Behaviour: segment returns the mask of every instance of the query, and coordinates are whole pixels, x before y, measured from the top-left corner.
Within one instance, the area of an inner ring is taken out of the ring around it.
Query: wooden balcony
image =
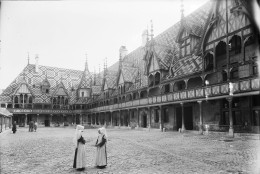
[[[175,92],[161,95],[148,97],[147,98],[139,99],[122,103],[90,109],[89,112],[112,111],[120,109],[129,109],[136,108],[136,106],[141,107],[152,105],[168,104],[175,103],[186,102],[200,100],[205,100],[207,95],[207,99],[213,99],[219,96],[228,96],[230,91],[229,90],[229,86],[228,82],[224,82],[222,83],[216,84],[203,87],[202,87]],[[241,93],[242,94],[246,92],[259,92],[260,88],[260,79],[258,78],[251,78],[253,79],[249,79],[237,81],[233,83],[233,88],[234,98],[237,94]]]

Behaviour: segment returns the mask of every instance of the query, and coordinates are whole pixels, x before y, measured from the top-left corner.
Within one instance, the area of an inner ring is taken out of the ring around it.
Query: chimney
[[[39,71],[39,59],[38,54],[36,54],[35,59],[36,60],[35,65],[35,72],[38,73]]]
[[[121,46],[119,50],[119,54],[121,55],[119,55],[122,60],[123,60],[123,59],[128,53],[128,49],[127,51],[126,46]]]
[[[148,41],[149,40],[148,35],[148,30],[147,29],[143,31],[142,36],[142,47],[144,47]]]

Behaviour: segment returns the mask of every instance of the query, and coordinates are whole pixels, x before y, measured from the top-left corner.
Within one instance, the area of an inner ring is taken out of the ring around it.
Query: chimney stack
[[[38,73],[39,71],[39,59],[38,54],[36,54],[35,59],[36,60],[35,65],[35,72]]]
[[[128,53],[128,49],[127,51],[126,46],[121,46],[119,50],[119,51],[120,56],[119,54],[120,57],[122,61],[123,59]]]

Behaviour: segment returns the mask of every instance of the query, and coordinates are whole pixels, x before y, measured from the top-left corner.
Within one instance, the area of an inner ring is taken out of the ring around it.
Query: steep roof
[[[70,98],[70,103],[74,103],[77,99],[75,91],[72,91],[72,88],[77,89],[78,86],[80,82],[82,74],[83,71],[67,69],[54,67],[44,66],[39,66],[39,71],[37,74],[35,71],[35,65],[33,64],[28,64],[9,86],[4,90],[0,96],[0,101],[3,102],[12,102],[11,97],[21,82],[22,79],[24,78],[35,97],[35,102],[38,103],[49,103],[50,101],[50,97],[55,91],[60,82],[61,78],[64,86],[67,91]],[[50,85],[50,87],[49,94],[46,94],[42,93],[41,89],[41,85],[44,80],[46,80],[46,77]]]

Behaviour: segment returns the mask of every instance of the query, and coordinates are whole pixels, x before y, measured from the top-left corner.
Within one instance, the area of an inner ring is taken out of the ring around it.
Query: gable
[[[150,62],[149,73],[150,73],[159,69],[159,66],[157,60],[156,61],[154,56],[153,55]]]
[[[124,83],[124,79],[122,73],[120,73],[119,84],[123,84]]]
[[[57,91],[55,95],[62,96],[67,96],[66,92],[65,91],[61,86]]]
[[[31,93],[26,84],[22,84],[17,91],[16,94],[22,94],[20,93],[26,94],[24,93],[28,94]]]

